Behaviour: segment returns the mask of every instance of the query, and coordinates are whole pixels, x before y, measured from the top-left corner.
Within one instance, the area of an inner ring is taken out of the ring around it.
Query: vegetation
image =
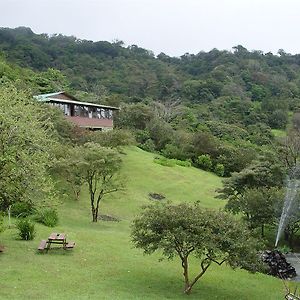
[[[109,298],[120,299],[132,298],[132,291],[137,291],[134,297],[138,299],[179,298],[175,292],[178,268],[176,261],[158,273],[156,264],[129,246],[129,226],[132,220],[141,225],[151,209],[159,211],[148,220],[160,218],[171,234],[177,221],[193,227],[193,231],[179,231],[183,248],[187,238],[196,243],[192,253],[203,261],[200,273],[194,267],[195,258],[189,257],[188,252],[179,252],[183,258],[187,293],[210,265],[214,278],[208,273],[201,279],[202,285],[193,287],[196,297],[205,294],[205,298],[224,298],[275,299],[280,293],[277,282],[262,275],[250,275],[240,270],[233,274],[224,264],[216,275],[213,262],[220,263],[225,259],[229,265],[251,268],[246,254],[258,245],[249,235],[249,229],[255,235],[258,227],[270,243],[282,204],[281,195],[286,174],[298,164],[300,153],[299,79],[300,75],[300,63],[298,55],[290,55],[281,50],[278,55],[248,50],[239,44],[231,51],[220,51],[216,49],[194,55],[186,54],[178,58],[170,57],[162,53],[155,57],[152,52],[134,45],[125,47],[122,42],[94,42],[58,35],[35,34],[28,28],[21,27],[16,29],[0,28],[0,35],[0,212],[8,212],[9,224],[17,217],[25,230],[25,237],[32,237],[27,217],[31,215],[54,230],[67,232],[85,246],[84,250],[55,257],[60,267],[67,274],[74,273],[74,282],[54,269],[52,256],[36,256],[36,241],[23,243],[10,238],[16,229],[11,226],[0,236],[12,251],[3,260],[3,265],[5,284],[1,289],[5,298],[43,297],[44,284],[35,280],[37,289],[25,290],[40,273],[36,271],[37,266],[43,265],[47,271],[47,286],[57,289],[57,277],[62,276],[62,282],[67,282],[69,297],[99,298],[99,289]],[[60,111],[34,101],[31,95],[65,90],[83,100],[121,107],[114,117],[115,130],[110,132],[87,132],[67,122]],[[298,203],[285,231],[285,237],[292,247],[297,247],[299,224]],[[142,204],[149,204],[148,193],[159,193],[167,197],[162,202],[173,201],[162,208],[148,208],[139,216]],[[104,226],[102,218],[97,224],[100,203],[102,213],[117,215],[120,222]],[[171,239],[164,238],[165,244],[159,243],[152,250],[162,249],[169,258],[173,256]],[[27,270],[21,283],[9,273],[12,268]],[[49,233],[45,227],[37,224],[37,238],[45,238]],[[177,218],[164,218],[160,212],[168,208]],[[124,150],[126,145],[135,145],[154,154],[146,153],[136,148]],[[129,181],[125,191],[119,179],[120,174]],[[22,260],[25,249],[32,266]],[[264,288],[249,289],[262,281]],[[90,208],[92,212],[92,223],[86,217]],[[215,198],[215,189],[219,190],[221,200]],[[218,212],[218,208],[226,207],[228,213]],[[83,287],[77,282],[88,282],[88,288]],[[145,281],[154,284],[147,291]],[[143,249],[151,252],[144,239]],[[215,276],[221,291],[216,291]],[[228,212],[237,214],[236,218],[229,217]],[[134,235],[142,240],[148,235]],[[219,177],[225,177],[223,187]],[[104,282],[92,279],[100,276]],[[109,260],[111,264],[110,268],[104,263]],[[204,293],[213,289],[215,294]],[[234,248],[237,256],[231,256]],[[238,225],[240,221],[249,226]],[[239,254],[243,248],[244,258]],[[67,265],[62,258],[70,260]],[[203,207],[212,209],[204,212]],[[100,262],[96,269],[95,261]]]
[[[213,262],[220,266],[226,262],[232,267],[241,266],[248,269],[255,270],[258,260],[257,253],[255,249],[257,242],[251,237],[251,233],[239,222],[235,221],[232,217],[224,213],[204,210],[197,205],[179,204],[181,205],[151,206],[146,207],[140,216],[133,221],[132,238],[133,242],[137,248],[143,249],[145,254],[151,254],[158,250],[162,249],[162,255],[169,259],[173,259],[176,255],[180,258],[185,282],[184,292],[189,295],[193,287],[197,282],[205,273]],[[200,259],[200,272],[192,279],[190,279],[189,262],[191,254]]]
[[[121,195],[113,193],[104,198],[101,207],[102,213],[119,217],[120,222],[110,222],[100,221],[93,223],[89,218],[90,206],[88,189],[83,188],[79,201],[74,201],[72,194],[64,200],[59,210],[59,225],[51,229],[36,223],[36,238],[32,241],[23,241],[14,239],[18,231],[14,228],[8,229],[0,235],[0,242],[7,249],[1,256],[1,265],[0,280],[2,285],[0,298],[21,299],[25,297],[40,298],[45,294],[45,287],[53,292],[51,298],[83,298],[98,299],[99,295],[105,299],[186,299],[186,296],[181,293],[184,283],[181,277],[181,267],[179,261],[159,261],[161,253],[146,256],[139,250],[134,248],[130,242],[130,223],[141,211],[141,205],[148,205],[153,201],[148,199],[148,192],[157,192],[163,194],[175,204],[190,203],[200,200],[198,204],[209,209],[223,207],[224,200],[215,199],[214,187],[221,187],[221,179],[212,173],[208,173],[198,169],[180,167],[166,168],[153,162],[154,155],[134,147],[126,150],[123,159],[122,173],[127,179],[126,189]],[[252,274],[238,268],[234,271],[225,265],[219,266],[212,264],[199,284],[195,285],[189,299],[261,299],[277,300],[284,298],[284,287],[281,281],[273,277],[257,273]],[[69,239],[76,241],[76,247],[71,251],[66,253],[61,250],[49,251],[44,255],[39,254],[36,250],[40,240],[48,237],[51,232],[66,232]],[[191,277],[199,271],[199,264],[191,257],[190,267]]]
[[[17,227],[19,231],[19,236],[24,240],[33,240],[36,234],[35,229],[34,223],[32,223],[29,219],[25,218],[26,219],[20,219],[17,224]]]

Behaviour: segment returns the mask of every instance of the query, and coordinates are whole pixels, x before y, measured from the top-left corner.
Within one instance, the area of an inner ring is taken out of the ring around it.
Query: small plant
[[[37,216],[36,217],[36,221],[45,225],[45,226],[52,227],[56,226],[58,222],[58,215],[56,210],[51,208],[50,209],[48,208],[49,209],[44,209],[38,212]]]
[[[19,236],[20,236],[22,240],[30,240],[34,239],[35,235],[35,225],[30,220],[25,218],[26,219],[22,219],[17,223],[17,227],[19,231]]]
[[[222,177],[224,176],[225,169],[223,164],[216,164],[215,168],[214,169],[214,173],[219,176]]]
[[[280,247],[278,247],[275,249],[281,252],[281,253],[286,254],[290,252],[292,252],[292,250],[289,246],[285,245],[284,245]]]

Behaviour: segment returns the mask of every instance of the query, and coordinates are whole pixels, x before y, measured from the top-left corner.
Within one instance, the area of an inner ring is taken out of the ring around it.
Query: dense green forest
[[[184,160],[191,160],[193,164],[221,175],[229,175],[234,171],[240,171],[259,155],[269,151],[274,152],[275,129],[285,130],[300,105],[300,55],[291,55],[280,49],[277,55],[260,51],[249,51],[241,45],[233,47],[233,51],[220,51],[216,49],[196,54],[185,54],[180,57],[170,57],[163,53],[156,56],[150,51],[134,45],[125,47],[121,41],[110,43],[106,41],[94,42],[61,35],[34,34],[30,28],[21,27],[15,29],[1,28],[0,33],[1,69],[0,74],[2,81],[13,80],[20,87],[30,87],[32,94],[62,90],[66,90],[83,100],[121,106],[122,110],[116,121],[116,126],[134,131],[138,144],[145,150],[162,152],[166,157]]]

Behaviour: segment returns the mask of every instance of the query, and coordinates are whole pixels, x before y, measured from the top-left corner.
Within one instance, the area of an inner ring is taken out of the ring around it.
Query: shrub
[[[34,209],[32,204],[28,202],[16,202],[15,204],[11,206],[11,216],[16,217],[27,217],[32,214],[33,214]]]
[[[154,140],[148,139],[145,143],[140,145],[139,147],[144,150],[150,152],[154,152],[155,150],[155,145],[153,141]]]
[[[197,160],[198,165],[201,169],[206,170],[211,170],[212,168],[212,162],[210,156],[211,155],[206,154],[204,155],[200,155]]]
[[[20,236],[22,240],[30,240],[34,239],[35,235],[35,225],[30,220],[25,218],[26,219],[22,219],[17,223],[17,227],[19,231],[19,236]]]
[[[176,165],[182,166],[185,167],[191,167],[191,162],[189,161],[185,161],[174,159],[170,159],[163,157],[155,157],[154,160],[154,162],[164,166],[173,167]]]
[[[162,157],[155,157],[154,160],[154,162],[161,165],[170,167],[174,167],[176,164],[174,160],[172,160]]]
[[[36,217],[36,221],[45,225],[45,226],[52,227],[56,226],[58,222],[58,215],[56,210],[54,209],[45,209],[40,211],[39,211],[37,216]]]
[[[222,177],[224,176],[225,169],[223,164],[218,164],[220,163],[216,164],[215,168],[214,169],[214,173],[219,176]]]
[[[191,165],[192,165],[190,161],[186,160],[185,161],[176,159],[172,159],[171,161],[175,162],[175,164],[180,166],[187,167],[191,167]]]

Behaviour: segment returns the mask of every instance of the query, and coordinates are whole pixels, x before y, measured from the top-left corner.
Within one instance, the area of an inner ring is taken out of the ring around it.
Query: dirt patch
[[[3,252],[4,252],[4,246],[0,245],[0,253]]]
[[[106,221],[118,222],[121,220],[113,216],[107,215],[100,215],[98,218],[99,220]]]
[[[149,193],[148,195],[151,200],[158,200],[160,201],[166,198],[164,195],[157,193]]]

